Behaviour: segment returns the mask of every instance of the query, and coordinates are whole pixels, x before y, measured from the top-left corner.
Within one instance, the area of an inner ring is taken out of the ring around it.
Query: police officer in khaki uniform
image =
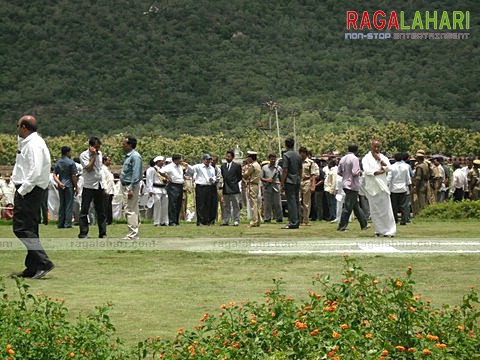
[[[469,189],[470,197],[471,200],[479,200],[480,198],[480,161],[479,159],[475,159],[474,161],[473,159],[473,166],[469,171],[467,177]]]
[[[309,222],[309,218],[311,206],[311,194],[315,192],[315,180],[319,173],[319,169],[317,164],[312,160],[308,156],[308,150],[304,147],[299,148],[299,153],[303,161],[303,173],[302,180],[300,184],[300,196],[302,208],[302,226],[310,226]]]
[[[252,218],[249,227],[256,227],[260,226],[260,210],[258,204],[259,186],[260,180],[261,168],[257,160],[257,153],[253,151],[247,151],[247,164],[243,167],[242,172],[243,179],[246,183],[246,190],[250,205],[252,209]]]
[[[425,160],[425,152],[422,150],[418,150],[415,157],[416,157],[417,163],[415,168],[414,179],[413,177],[414,190],[418,203],[417,213],[419,212],[426,206],[428,197],[428,191],[430,175],[430,169],[428,164]]]

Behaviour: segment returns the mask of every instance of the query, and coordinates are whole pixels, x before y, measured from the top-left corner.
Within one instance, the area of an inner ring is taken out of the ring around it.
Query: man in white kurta
[[[168,197],[166,188],[167,180],[165,177],[160,174],[161,169],[164,163],[164,156],[158,156],[153,159],[154,166],[150,167],[146,172],[146,189],[148,193],[149,199],[146,206],[152,204],[153,208],[153,226],[167,226],[169,222],[168,217]]]
[[[371,151],[365,155],[362,161],[365,183],[364,187],[369,203],[372,223],[373,223],[376,236],[394,237],[396,233],[396,226],[391,205],[390,194],[386,173],[389,171],[390,165],[388,158],[380,153],[381,142],[375,139],[371,144]]]

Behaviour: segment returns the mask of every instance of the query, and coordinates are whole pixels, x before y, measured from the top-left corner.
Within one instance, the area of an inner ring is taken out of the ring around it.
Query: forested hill
[[[22,112],[35,112],[41,119],[42,132],[48,136],[71,132],[108,133],[131,131],[137,134],[152,133],[173,136],[183,133],[204,134],[221,131],[238,135],[246,128],[262,128],[268,124],[268,111],[263,103],[273,98],[280,103],[279,114],[282,134],[292,130],[291,115],[295,110],[300,130],[335,128],[339,130],[353,124],[363,126],[386,120],[426,123],[432,122],[480,130],[480,49],[479,45],[480,1],[448,1],[228,0],[34,0],[2,0],[0,7],[0,132],[12,132],[14,122]],[[466,40],[345,40],[347,10],[374,11],[378,9],[403,11],[411,18],[415,11],[471,11],[470,38]]]

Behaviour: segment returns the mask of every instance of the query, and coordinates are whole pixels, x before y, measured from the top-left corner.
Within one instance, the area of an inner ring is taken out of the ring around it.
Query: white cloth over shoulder
[[[384,167],[386,171],[385,173],[378,175],[373,175],[377,171],[382,170],[381,163],[374,158],[370,151],[362,160],[362,164],[364,177],[364,189],[367,194],[373,196],[381,192],[386,192],[384,193],[390,194],[389,185],[388,187],[386,172],[390,171],[390,164],[388,158],[382,154],[379,154],[381,161],[388,165]]]
[[[369,203],[372,222],[374,226],[374,230],[376,234],[384,236],[395,236],[396,232],[396,227],[391,204],[389,187],[388,186],[386,174],[374,175],[375,172],[382,169],[381,163],[374,158],[370,151],[363,159],[362,163],[364,174],[364,189]],[[380,154],[380,159],[387,165],[382,167],[388,172],[390,167],[389,160],[384,155]]]

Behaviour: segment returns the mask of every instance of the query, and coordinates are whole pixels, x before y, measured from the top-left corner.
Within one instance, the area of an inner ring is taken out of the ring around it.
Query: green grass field
[[[174,228],[154,227],[149,223],[141,226],[141,247],[131,249],[126,246],[116,247],[118,239],[125,235],[126,224],[118,224],[108,227],[110,246],[102,246],[102,240],[96,239],[97,229],[93,227],[90,232],[91,239],[80,242],[76,238],[78,228],[57,230],[54,224],[41,227],[42,240],[56,267],[44,280],[28,280],[34,293],[41,293],[65,299],[72,316],[107,302],[114,303],[111,315],[119,336],[132,343],[150,336],[173,337],[178,327],[194,327],[205,312],[216,313],[222,303],[250,299],[261,300],[265,290],[270,288],[273,278],[283,278],[286,282],[287,292],[294,297],[306,297],[306,291],[312,288],[312,278],[317,274],[331,274],[334,279],[339,278],[343,266],[342,253],[326,253],[322,255],[253,255],[247,251],[253,247],[270,247],[272,243],[278,248],[289,250],[292,243],[297,248],[309,247],[314,239],[318,244],[335,241],[368,242],[383,241],[372,238],[372,232],[360,232],[357,223],[352,223],[348,233],[337,233],[334,225],[323,222],[295,231],[282,230],[278,224],[263,225],[259,228],[248,229],[243,225],[239,227],[200,227],[186,223]],[[401,275],[409,264],[413,266],[418,292],[433,300],[435,304],[457,304],[469,287],[480,285],[478,266],[479,254],[471,253],[430,254],[426,245],[420,247],[426,252],[421,254],[407,253],[354,254],[357,264],[380,277]],[[478,221],[459,222],[419,222],[400,228],[396,240],[405,244],[432,239],[448,242],[452,239],[461,240],[468,249],[478,249]],[[5,277],[14,272],[22,270],[25,252],[8,225],[0,225],[0,275]],[[13,290],[14,281],[6,277],[6,285]]]

